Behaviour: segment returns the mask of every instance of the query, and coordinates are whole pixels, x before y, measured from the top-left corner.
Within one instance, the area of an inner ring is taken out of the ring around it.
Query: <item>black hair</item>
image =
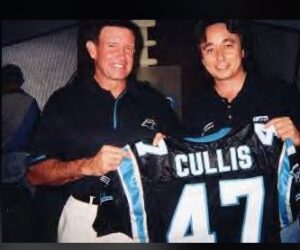
[[[248,22],[243,21],[239,20],[221,19],[215,19],[211,20],[201,20],[197,22],[195,30],[195,33],[197,45],[198,47],[201,43],[206,41],[206,31],[207,27],[217,23],[224,23],[226,26],[227,30],[231,33],[236,34],[239,36],[241,43],[242,48],[244,51],[245,55],[242,61],[243,66],[246,70],[249,68],[250,64],[250,46],[249,39],[248,26]],[[199,48],[200,52],[201,54],[201,50]]]
[[[4,66],[3,65],[1,74],[2,76],[2,85],[8,86],[9,85],[18,85],[19,87],[24,83],[24,79],[22,71],[20,67],[16,65],[12,64],[8,64]]]
[[[94,74],[94,63],[87,50],[86,45],[86,41],[92,41],[96,43],[98,40],[99,35],[104,27],[110,26],[113,27],[121,27],[129,29],[134,34],[135,38],[135,49],[134,64],[133,69],[131,75],[134,74],[138,66],[142,48],[143,48],[143,38],[140,29],[136,24],[129,20],[86,20],[80,22],[80,25],[78,33],[77,44],[77,73],[80,78],[91,78]]]

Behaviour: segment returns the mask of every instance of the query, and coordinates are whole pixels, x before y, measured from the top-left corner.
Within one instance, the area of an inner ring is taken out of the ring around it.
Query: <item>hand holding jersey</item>
[[[274,126],[277,134],[280,139],[284,141],[284,140],[291,139],[296,146],[300,146],[300,132],[297,128],[293,122],[290,117],[279,117],[271,120],[266,124],[266,127],[269,128],[270,126]]]
[[[120,164],[124,157],[125,157],[129,158],[130,156],[128,152],[121,148],[109,145],[106,145],[102,146],[99,152],[93,157],[85,160],[82,165],[81,170],[83,175],[86,176],[100,176],[109,173],[109,172],[117,170],[117,168]],[[166,136],[161,133],[156,133],[155,137],[153,139],[153,146],[154,146],[158,145],[159,141],[165,137]]]
[[[105,226],[109,226],[109,233],[113,232],[111,225],[125,225],[129,219],[131,229],[125,226],[124,232],[141,242],[155,241],[162,242],[166,241],[171,242],[271,242],[279,240],[279,228],[287,226],[295,219],[295,215],[299,214],[299,163],[295,162],[295,151],[293,145],[289,141],[282,143],[274,137],[274,130],[264,128],[264,124],[259,123],[254,126],[246,126],[234,133],[223,130],[219,133],[189,141],[179,138],[167,138],[154,147],[143,142],[136,143],[129,149],[132,154],[132,158],[122,162],[118,172],[122,188],[115,189],[113,193],[116,204],[120,204],[123,222],[118,223],[115,217],[102,218],[94,225],[100,235],[106,235]],[[104,205],[102,212],[106,209]]]
[[[104,145],[94,157],[87,159],[83,162],[81,169],[83,175],[86,176],[100,176],[112,171],[116,170],[120,163],[124,156],[125,157],[129,157],[126,151],[122,150],[121,148],[109,145]]]

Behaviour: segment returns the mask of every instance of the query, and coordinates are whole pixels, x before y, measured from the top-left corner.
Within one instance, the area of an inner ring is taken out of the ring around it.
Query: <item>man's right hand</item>
[[[70,161],[61,161],[57,159],[49,159],[39,162],[27,169],[26,177],[30,184],[35,185],[62,185],[80,179],[85,176],[100,176],[112,171],[116,170],[120,163],[123,157],[130,157],[129,153],[120,148],[114,146],[104,145],[96,155],[90,158],[86,158]]]
[[[128,152],[125,151],[121,148],[113,146],[108,145],[104,145],[100,150],[94,157],[87,159],[86,160],[82,162],[81,170],[83,175],[88,176],[100,176],[112,171],[115,171],[120,164],[124,156],[125,157],[130,157]]]

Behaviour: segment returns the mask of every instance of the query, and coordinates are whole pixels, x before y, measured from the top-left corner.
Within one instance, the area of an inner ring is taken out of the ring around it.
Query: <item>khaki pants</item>
[[[58,242],[80,243],[107,242],[134,242],[133,239],[122,233],[117,233],[111,234],[101,237],[97,237],[97,233],[92,226],[97,214],[98,206],[80,201],[76,199],[72,196],[70,196],[64,207],[61,215],[59,220],[58,231]]]

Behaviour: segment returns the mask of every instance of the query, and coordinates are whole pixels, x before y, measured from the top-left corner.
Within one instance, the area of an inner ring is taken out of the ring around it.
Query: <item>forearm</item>
[[[38,163],[30,167],[27,172],[26,177],[30,184],[35,185],[62,185],[67,183],[81,178],[85,175],[82,174],[82,166],[86,160],[84,159],[65,162],[54,159],[50,159]]]

